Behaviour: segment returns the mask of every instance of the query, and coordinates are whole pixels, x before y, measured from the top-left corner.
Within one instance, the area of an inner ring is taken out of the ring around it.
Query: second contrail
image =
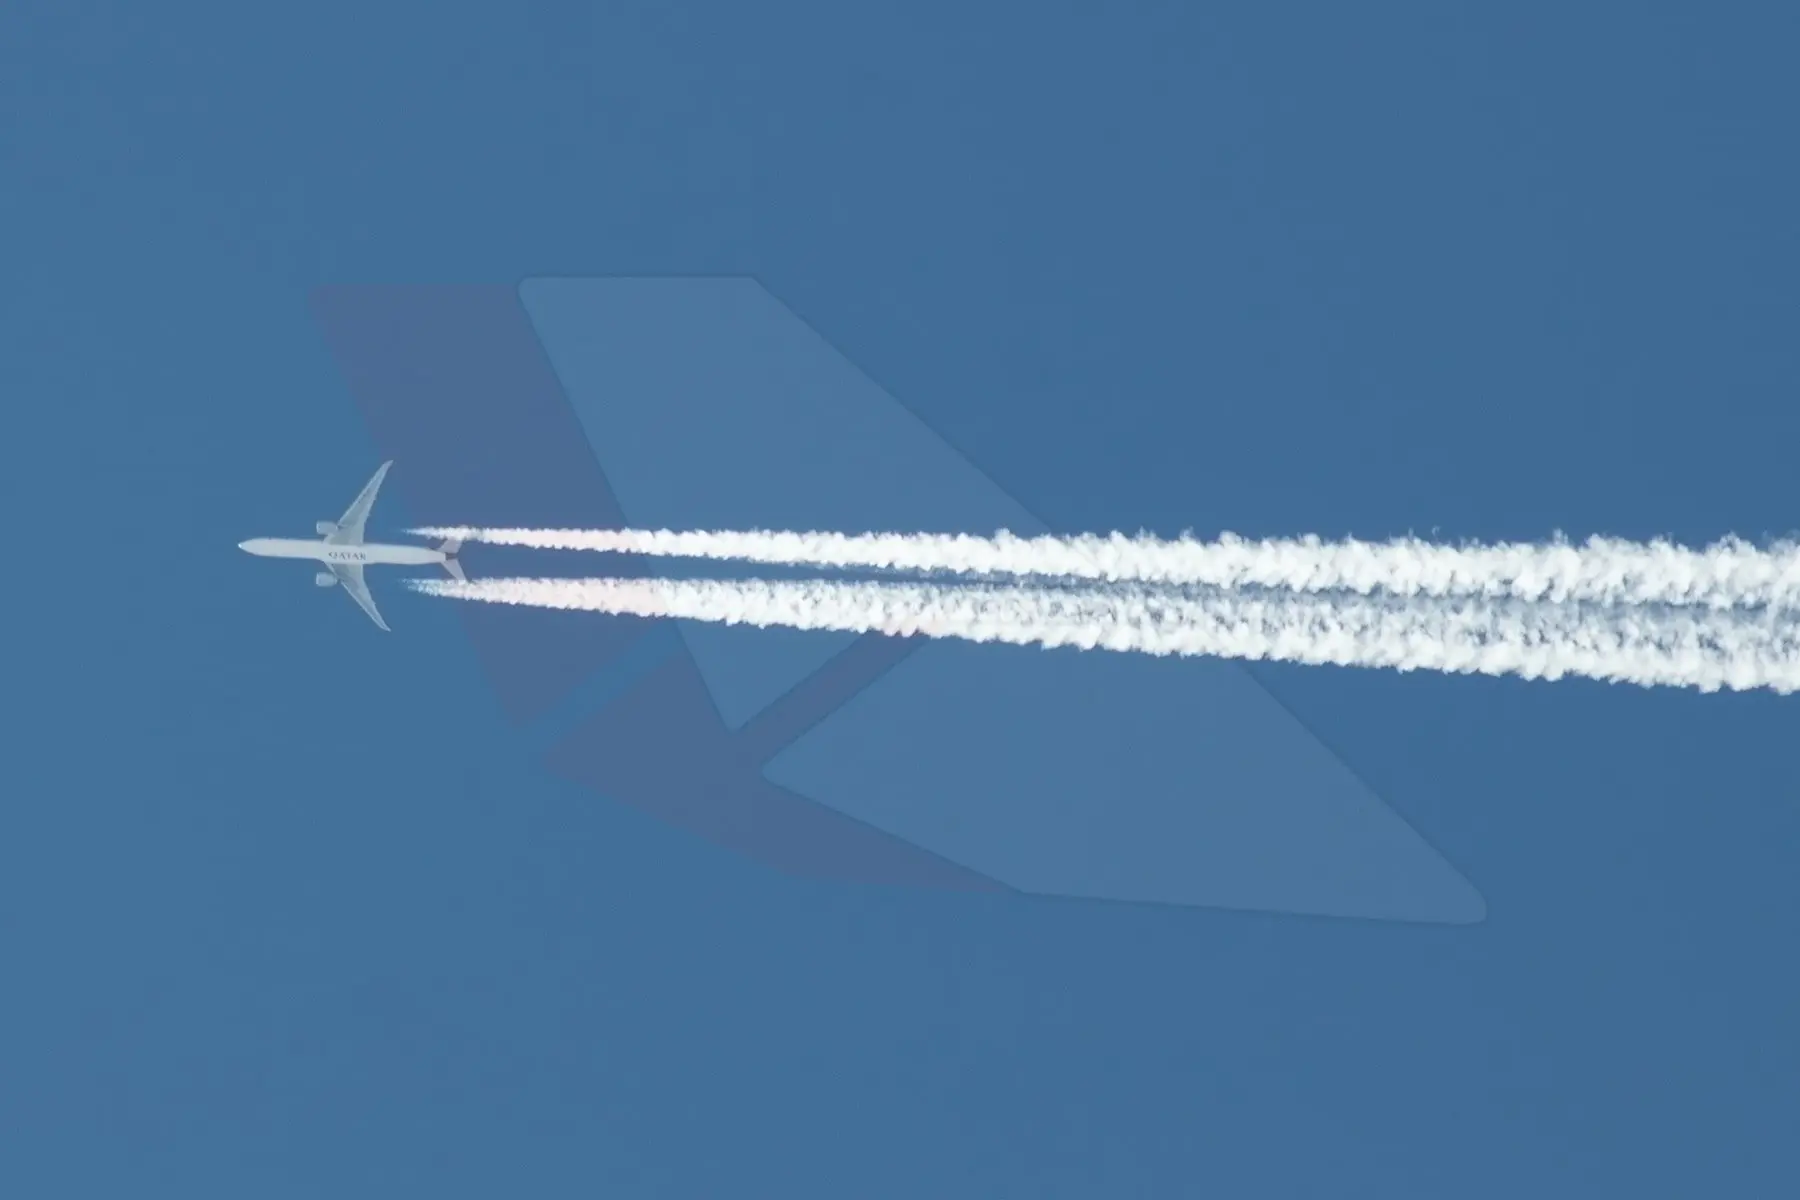
[[[408,580],[410,586],[428,594],[484,602],[725,623],[1145,653],[1557,679],[1573,676],[1648,686],[1682,686],[1707,691],[1769,688],[1786,694],[1800,689],[1800,632],[1772,615],[1648,606],[1618,609],[1582,604],[1470,599],[1373,598],[1339,594],[1217,592],[1205,594],[1129,586],[1062,588],[850,581],[685,580],[567,579]]]

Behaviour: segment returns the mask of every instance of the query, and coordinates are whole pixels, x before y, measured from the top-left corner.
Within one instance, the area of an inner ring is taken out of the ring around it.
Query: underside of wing
[[[358,564],[345,564],[329,563],[329,568],[341,583],[342,587],[373,621],[380,628],[385,631],[389,630],[364,582],[362,565]]]
[[[386,474],[392,465],[392,459],[381,465],[337,523],[337,528],[325,538],[329,544],[360,545],[364,539],[364,528]]]

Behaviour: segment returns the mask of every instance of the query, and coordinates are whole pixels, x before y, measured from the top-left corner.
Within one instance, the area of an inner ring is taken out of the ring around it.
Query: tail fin
[[[442,564],[449,575],[457,581],[466,581],[466,577],[456,557],[460,550],[462,545],[460,541],[452,539],[442,542],[438,548],[445,556]]]

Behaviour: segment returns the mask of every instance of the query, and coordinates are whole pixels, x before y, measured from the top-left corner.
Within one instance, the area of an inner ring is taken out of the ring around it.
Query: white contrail
[[[1652,607],[1606,610],[1587,605],[1507,601],[1368,598],[1349,595],[1221,592],[1196,595],[1136,587],[1050,588],[838,581],[692,580],[565,579],[409,580],[411,587],[430,594],[478,601],[734,624],[953,638],[1135,652],[1558,679],[1571,675],[1643,685],[1689,686],[1703,690],[1769,688],[1785,693],[1800,689],[1800,632],[1766,613],[1761,616]]]
[[[1083,580],[1193,584],[1225,588],[1262,587],[1311,592],[1344,591],[1362,595],[1507,597],[1530,600],[1741,607],[1800,607],[1800,543],[1780,542],[1765,548],[1731,537],[1698,549],[1659,540],[1644,542],[1596,537],[1583,542],[1444,544],[1409,537],[1380,542],[1301,538],[1256,540],[1225,534],[1213,541],[1123,534],[1019,537],[1003,531],[993,537],[956,534],[762,531],[576,530],[433,527],[412,531],[425,536],[533,547],[738,561],[758,564]]]

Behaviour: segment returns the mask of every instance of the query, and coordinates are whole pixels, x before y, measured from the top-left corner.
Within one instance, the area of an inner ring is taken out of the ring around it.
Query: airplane
[[[456,557],[462,543],[450,539],[435,547],[372,543],[364,541],[364,528],[378,492],[393,460],[384,462],[338,521],[319,521],[314,525],[320,539],[254,538],[239,543],[239,548],[255,556],[315,560],[328,568],[315,574],[315,583],[322,588],[340,584],[381,630],[390,631],[363,580],[365,565],[442,565],[453,578],[460,581],[466,578]]]

